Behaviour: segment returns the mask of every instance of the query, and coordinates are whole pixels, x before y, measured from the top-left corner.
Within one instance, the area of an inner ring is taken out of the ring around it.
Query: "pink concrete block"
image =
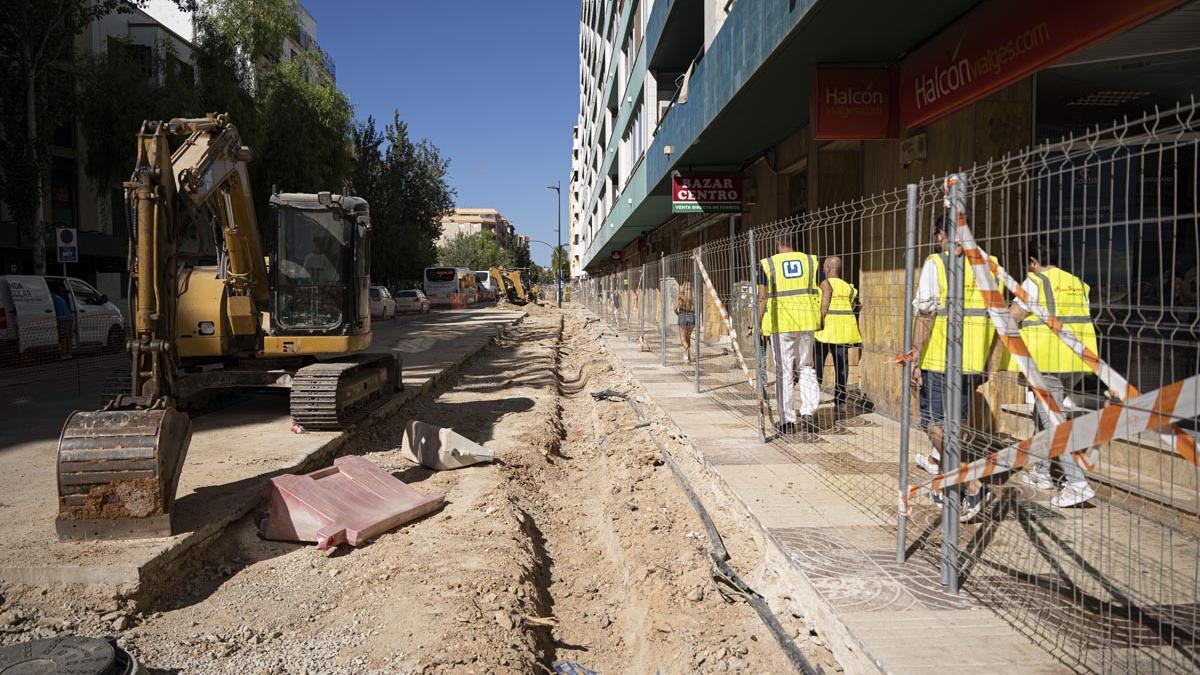
[[[333,466],[304,475],[283,475],[270,480],[269,515],[260,525],[260,532],[265,539],[315,542],[321,551],[345,542],[355,547],[385,532],[436,510],[444,503],[444,494],[436,491],[426,495],[407,485],[365,458],[358,456],[347,456],[336,459]]]

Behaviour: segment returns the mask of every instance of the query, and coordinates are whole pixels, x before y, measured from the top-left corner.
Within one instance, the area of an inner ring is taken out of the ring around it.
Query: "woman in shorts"
[[[684,281],[680,286],[678,295],[675,302],[674,310],[677,317],[677,321],[681,343],[687,361],[691,363],[691,341],[696,321],[694,294],[691,282]]]

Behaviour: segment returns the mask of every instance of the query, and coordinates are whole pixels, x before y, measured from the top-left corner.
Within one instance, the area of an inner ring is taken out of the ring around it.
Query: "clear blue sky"
[[[554,244],[555,238],[555,194],[544,186],[563,181],[563,243],[567,243],[566,194],[570,168],[571,131],[577,117],[578,31],[579,3],[574,0],[517,0],[509,2],[482,0],[301,0],[317,22],[317,41],[336,59],[337,85],[348,95],[360,120],[372,114],[381,127],[397,108],[414,138],[428,138],[450,159],[450,185],[457,191],[456,204],[462,207],[494,207],[513,221],[519,233]],[[531,253],[540,264],[548,264],[550,248],[531,243]]]

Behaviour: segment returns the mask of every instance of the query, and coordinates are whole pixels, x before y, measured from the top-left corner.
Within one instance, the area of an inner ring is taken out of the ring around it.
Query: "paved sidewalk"
[[[348,431],[293,434],[285,392],[257,394],[193,418],[193,437],[182,473],[175,511],[175,536],[164,538],[114,542],[57,542],[53,523],[56,512],[55,459],[58,430],[71,409],[95,407],[99,399],[103,376],[91,376],[78,393],[72,380],[69,395],[48,385],[9,407],[6,416],[23,416],[24,423],[7,419],[0,434],[0,518],[5,524],[5,546],[0,552],[0,581],[34,585],[81,584],[123,587],[128,594],[154,595],[157,582],[171,583],[170,570],[190,553],[260,504],[268,478],[284,473],[314,469],[329,458],[366,419]],[[437,312],[406,322],[377,323],[372,351],[393,351],[403,359],[404,390],[371,414],[373,419],[394,413],[401,405],[424,392],[487,344],[500,328],[518,321],[524,313],[479,306],[471,309]]]
[[[703,456],[707,465],[758,520],[770,544],[791,565],[786,576],[793,594],[848,672],[943,672],[968,667],[983,668],[982,672],[1067,673],[1068,669],[993,612],[966,595],[945,594],[928,559],[895,560],[895,530],[883,526],[864,509],[878,508],[878,504],[848,502],[844,490],[835,491],[818,473],[841,472],[843,481],[861,480],[864,467],[840,467],[830,451],[814,442],[811,451],[760,443],[745,411],[722,404],[719,391],[694,395],[692,381],[673,366],[660,367],[658,351],[642,352],[636,343],[623,338],[607,339],[607,344]],[[871,427],[872,442],[898,437],[897,427],[879,416],[864,415],[859,423]],[[934,524],[932,514],[915,514],[908,527],[920,531]]]

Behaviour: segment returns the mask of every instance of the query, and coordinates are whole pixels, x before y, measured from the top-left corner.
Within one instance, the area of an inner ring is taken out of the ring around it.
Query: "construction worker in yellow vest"
[[[817,430],[813,417],[819,403],[820,392],[813,360],[814,333],[822,328],[823,320],[817,280],[818,257],[794,250],[787,235],[781,235],[776,241],[776,255],[759,261],[758,284],[758,310],[762,334],[770,338],[776,371],[776,390],[781,419],[776,428],[782,434],[795,433],[797,419],[794,398],[793,364],[799,368],[800,406],[800,421],[804,431],[813,433]]]
[[[1098,353],[1096,332],[1090,316],[1089,286],[1077,277],[1056,266],[1058,245],[1053,239],[1044,236],[1031,238],[1026,247],[1028,274],[1022,285],[1029,298],[1029,303],[1040,307],[1055,317],[1093,353]],[[1052,397],[1067,416],[1071,414],[1073,406],[1069,393],[1091,369],[1019,300],[1012,303],[1009,313],[1021,324],[1020,333]],[[1090,501],[1096,493],[1087,480],[1085,474],[1072,457],[1062,456],[1057,461],[1063,473],[1064,481],[1060,493],[1051,499],[1052,505],[1062,508],[1072,507]],[[1053,489],[1057,486],[1051,475],[1049,460],[1036,458],[1030,471],[1022,474],[1023,481],[1039,489]],[[1049,428],[1051,421],[1042,406],[1035,403],[1036,419],[1042,429]],[[1007,370],[1020,371],[1019,365],[1010,359]]]
[[[919,391],[920,422],[931,442],[932,452],[928,455],[916,454],[913,461],[931,474],[940,473],[947,398],[946,358],[948,333],[948,265],[964,255],[962,247],[957,245],[951,257],[948,234],[949,218],[943,217],[935,221],[933,232],[938,251],[927,257],[921,270],[916,296],[912,303],[917,316],[914,328],[913,345],[908,357],[918,361],[912,371],[912,386]],[[971,265],[963,258],[963,286],[962,377],[959,381],[961,420],[968,420],[971,394],[982,378],[993,346],[994,328],[987,314],[985,301],[979,291]],[[967,482],[959,518],[965,522],[977,517],[990,497],[992,492],[978,480]],[[963,443],[960,462],[970,461]],[[942,496],[936,493],[933,498],[940,508]]]
[[[835,414],[842,418],[846,413],[849,347],[861,343],[861,336],[854,309],[858,293],[854,286],[842,279],[842,259],[838,256],[832,256],[824,259],[823,266],[826,278],[821,282],[821,314],[825,317],[823,329],[816,333],[816,373],[818,384],[822,383],[824,366],[827,355],[832,355],[835,372],[836,387],[834,392]]]

